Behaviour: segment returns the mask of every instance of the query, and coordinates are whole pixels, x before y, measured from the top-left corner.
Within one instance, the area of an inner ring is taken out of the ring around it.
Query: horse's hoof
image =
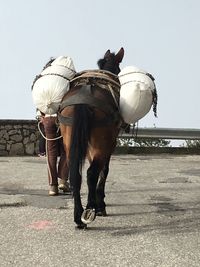
[[[105,217],[107,216],[107,214],[106,210],[101,210],[103,211],[98,211],[96,212],[96,216],[100,216]]]
[[[88,224],[95,220],[96,215],[95,210],[96,209],[87,209],[83,211],[81,218],[81,220],[84,224]]]

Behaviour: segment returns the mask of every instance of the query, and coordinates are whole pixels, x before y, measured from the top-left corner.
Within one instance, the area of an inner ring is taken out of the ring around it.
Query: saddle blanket
[[[129,66],[122,69],[120,73],[118,74],[121,86],[120,93],[120,112],[123,119],[128,124],[136,122],[145,116],[150,110],[153,103],[153,90],[155,90],[155,85],[153,79],[150,78],[145,71],[138,68],[134,66]]]
[[[69,89],[69,81],[74,77],[76,73],[75,68],[73,62],[71,58],[67,56],[60,56],[55,59],[50,65],[43,70],[36,81],[33,86],[32,93],[33,101],[35,105],[39,110],[45,114],[54,114],[58,111],[59,105],[62,99],[65,94]]]

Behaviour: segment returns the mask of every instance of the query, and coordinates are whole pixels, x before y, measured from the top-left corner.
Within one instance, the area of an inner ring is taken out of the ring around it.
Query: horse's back
[[[75,105],[84,104],[89,105],[93,111],[94,115],[94,120],[97,121],[93,123],[93,127],[103,127],[115,123],[120,120],[119,107],[119,100],[120,84],[117,76],[107,71],[92,70],[88,71],[85,71],[78,74],[76,76],[70,83],[70,90],[66,93],[61,102],[60,108],[60,112],[62,115],[67,116],[71,113],[73,116],[73,108]]]

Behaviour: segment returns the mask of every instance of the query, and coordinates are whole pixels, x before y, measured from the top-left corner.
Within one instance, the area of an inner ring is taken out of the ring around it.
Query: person
[[[49,193],[48,191],[49,196],[53,196],[58,195],[58,190],[63,190],[63,192],[69,193],[70,189],[68,181],[68,167],[63,142],[61,137],[60,139],[60,132],[57,123],[57,114],[50,115],[41,113],[40,124],[44,125],[44,130],[46,137],[46,149],[47,167],[48,173]]]

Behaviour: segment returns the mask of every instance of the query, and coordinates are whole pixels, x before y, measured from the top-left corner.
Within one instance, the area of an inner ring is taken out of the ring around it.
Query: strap
[[[116,112],[110,115],[111,116],[106,116],[102,119],[97,120],[93,121],[92,126],[93,127],[99,127],[106,126],[114,124],[120,119],[120,114],[119,116],[118,112]],[[73,122],[73,117],[66,117],[64,116],[60,113],[58,113],[58,118],[59,122],[63,124],[68,126],[72,126]]]
[[[73,121],[73,118],[71,117],[67,117],[63,116],[59,111],[58,116],[58,121],[63,124],[66,125],[72,125]]]

